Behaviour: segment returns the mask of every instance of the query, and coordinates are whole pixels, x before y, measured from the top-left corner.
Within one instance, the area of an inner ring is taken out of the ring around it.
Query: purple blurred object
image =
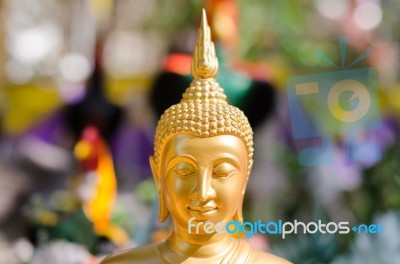
[[[124,188],[130,188],[137,182],[144,179],[151,178],[152,176],[151,170],[149,164],[149,158],[153,153],[153,134],[143,128],[125,124],[118,130],[112,144],[114,151],[116,163],[115,163],[118,179],[122,184],[119,185]]]
[[[353,154],[355,159],[362,167],[367,168],[376,165],[381,159],[385,151],[395,142],[398,129],[396,122],[390,118],[386,118],[382,120],[382,125],[379,129],[368,131],[366,131],[358,141],[359,147],[355,149]]]

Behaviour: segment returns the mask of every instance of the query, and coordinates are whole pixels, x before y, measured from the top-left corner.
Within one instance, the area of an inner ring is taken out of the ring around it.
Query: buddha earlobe
[[[243,201],[245,192],[247,185],[247,183],[248,177],[244,185],[242,193],[242,198],[240,204],[240,205],[237,209],[233,217],[233,220],[236,221],[240,222],[242,225],[244,221],[243,218]]]
[[[233,217],[234,222],[235,221],[237,221],[242,224],[243,224],[243,219],[242,204],[241,204],[236,211]]]
[[[161,181],[160,177],[159,172],[155,163],[154,156],[151,156],[149,159],[150,165],[154,179],[158,193],[159,205],[159,220],[160,222],[164,222],[167,218],[169,216],[169,212],[167,208],[162,190]]]
[[[159,220],[160,222],[164,222],[168,217],[169,216],[169,212],[167,208],[166,203],[163,197],[163,193],[160,188],[158,191],[159,201]]]

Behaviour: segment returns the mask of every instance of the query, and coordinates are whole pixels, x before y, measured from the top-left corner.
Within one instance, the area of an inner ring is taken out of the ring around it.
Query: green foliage
[[[346,194],[347,201],[358,220],[370,223],[376,211],[377,212],[383,212],[391,210],[400,210],[400,143],[398,142],[390,147],[384,154],[381,161],[376,165],[364,171],[364,180],[361,187],[355,191]]]
[[[300,234],[293,236],[293,238],[285,240],[279,245],[273,248],[273,252],[278,255],[283,257],[295,263],[309,264],[313,264],[328,263],[333,260],[338,252],[338,240],[337,236],[333,235],[325,235],[318,233],[313,235],[308,235]]]
[[[383,227],[383,232],[375,234],[358,234],[351,246],[349,253],[335,259],[331,264],[345,264],[349,263],[356,264],[372,263],[393,264],[399,263],[400,257],[400,211],[392,211],[385,214],[376,216],[373,221],[376,223],[380,223]]]

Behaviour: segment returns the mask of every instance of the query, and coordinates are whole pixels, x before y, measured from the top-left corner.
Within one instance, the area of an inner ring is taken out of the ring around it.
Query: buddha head
[[[172,106],[164,112],[158,123],[155,136],[154,156],[150,157],[150,163],[158,191],[160,206],[159,220],[163,222],[171,214],[173,221],[182,226],[187,226],[188,221],[193,218],[199,221],[226,222],[233,220],[242,221],[242,206],[244,193],[252,166],[253,147],[252,130],[246,117],[241,110],[229,104],[223,90],[215,80],[218,69],[218,63],[213,42],[211,40],[210,31],[204,9],[198,36],[191,71],[194,79],[183,95],[180,103]]]

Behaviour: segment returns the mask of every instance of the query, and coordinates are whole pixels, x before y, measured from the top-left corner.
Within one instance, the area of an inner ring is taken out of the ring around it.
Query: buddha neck
[[[189,234],[187,228],[183,228],[174,223],[173,227],[172,232],[169,238],[166,242],[167,246],[172,250],[177,253],[184,256],[189,256],[192,258],[209,258],[214,257],[220,255],[224,255],[228,251],[234,246],[236,241],[233,237],[226,233],[220,234],[215,233],[213,234]]]

